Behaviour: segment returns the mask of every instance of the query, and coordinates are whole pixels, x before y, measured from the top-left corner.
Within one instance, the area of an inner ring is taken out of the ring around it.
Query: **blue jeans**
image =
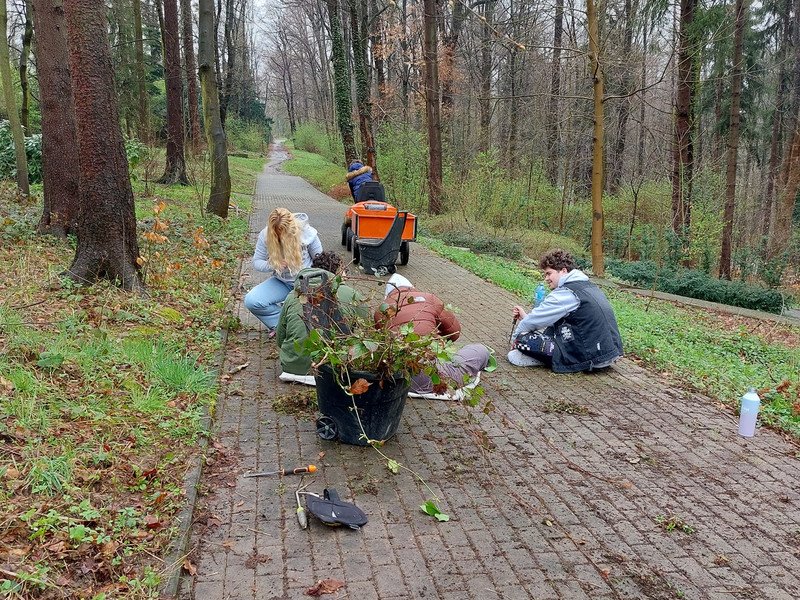
[[[248,292],[244,299],[244,305],[253,314],[268,328],[276,329],[284,300],[293,289],[293,283],[286,283],[273,276],[259,284]]]

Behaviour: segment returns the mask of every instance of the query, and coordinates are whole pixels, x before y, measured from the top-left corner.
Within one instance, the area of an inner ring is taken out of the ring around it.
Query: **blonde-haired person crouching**
[[[276,208],[270,213],[266,228],[259,234],[253,257],[253,267],[256,271],[272,273],[272,276],[256,286],[245,295],[244,304],[269,330],[269,336],[274,337],[282,304],[293,287],[297,273],[302,269],[311,266],[312,258],[322,252],[322,245],[316,229],[308,225],[308,215],[304,213],[291,213],[287,208]]]

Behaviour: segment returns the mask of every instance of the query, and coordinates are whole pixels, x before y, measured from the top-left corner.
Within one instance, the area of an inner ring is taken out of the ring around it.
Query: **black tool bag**
[[[352,529],[358,529],[368,522],[366,514],[352,503],[342,501],[335,489],[325,489],[323,497],[309,494],[305,497],[308,510],[327,525],[332,526],[344,525]]]

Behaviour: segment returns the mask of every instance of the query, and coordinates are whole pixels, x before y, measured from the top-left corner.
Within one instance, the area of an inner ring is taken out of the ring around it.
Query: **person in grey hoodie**
[[[522,306],[513,306],[513,315],[518,322],[512,334],[511,349],[507,357],[509,362],[517,366],[533,366],[548,365],[556,372],[562,373],[594,370],[609,366],[624,353],[621,338],[613,310],[605,295],[578,267],[573,257],[566,251],[556,249],[548,252],[540,258],[539,266],[551,291],[542,302],[528,314]]]
[[[249,291],[244,298],[244,304],[269,330],[269,337],[274,337],[281,310],[282,304],[294,286],[295,277],[300,270],[311,266],[313,257],[322,252],[322,245],[316,230],[308,224],[308,215],[304,213],[291,213],[287,208],[276,208],[269,215],[267,227],[259,234],[252,261],[254,270],[273,274]]]

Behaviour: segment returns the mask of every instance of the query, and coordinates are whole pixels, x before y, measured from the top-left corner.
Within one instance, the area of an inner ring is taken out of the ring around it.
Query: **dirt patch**
[[[276,395],[272,401],[272,408],[276,413],[284,415],[289,415],[304,419],[313,419],[316,415],[318,408],[316,392],[316,388],[310,387],[305,387],[301,388],[293,388],[289,393]]]

